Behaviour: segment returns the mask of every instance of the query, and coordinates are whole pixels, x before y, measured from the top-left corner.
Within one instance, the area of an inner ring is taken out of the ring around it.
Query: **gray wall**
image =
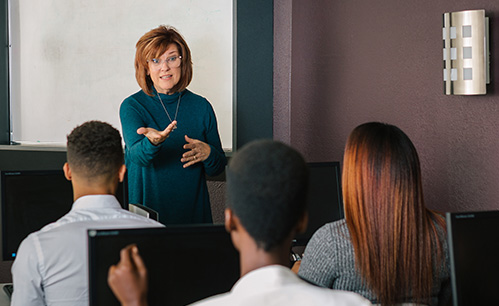
[[[405,1],[395,0],[376,1],[362,0],[339,1],[275,0],[274,111],[274,137],[289,143],[301,151],[308,161],[341,160],[347,136],[355,126],[368,121],[382,121],[399,126],[413,141],[420,155],[427,207],[443,211],[491,210],[499,208],[499,99],[496,91],[499,74],[495,58],[499,37],[498,22],[499,2],[482,0]],[[443,95],[442,68],[442,14],[446,12],[484,8],[490,19],[491,83],[486,96],[447,96]]]

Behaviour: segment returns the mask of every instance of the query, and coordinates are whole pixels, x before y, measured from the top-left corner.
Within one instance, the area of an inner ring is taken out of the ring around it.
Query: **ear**
[[[236,229],[236,227],[233,212],[230,208],[226,208],[225,211],[225,227],[226,231],[230,233],[231,232]]]
[[[302,216],[299,219],[297,223],[296,229],[298,233],[303,233],[306,231],[308,223],[308,212],[304,212]]]
[[[64,174],[67,180],[71,181],[72,177],[71,170],[68,163],[66,162],[63,167]]]
[[[231,209],[227,208],[226,210],[225,208],[225,225],[226,231],[230,234],[231,238],[231,240],[236,250],[240,250],[243,239],[244,241],[245,234],[244,236],[245,231],[240,222],[239,218],[234,213]]]
[[[123,182],[126,172],[127,168],[126,170],[126,167],[124,163],[120,168],[119,171],[119,182]]]

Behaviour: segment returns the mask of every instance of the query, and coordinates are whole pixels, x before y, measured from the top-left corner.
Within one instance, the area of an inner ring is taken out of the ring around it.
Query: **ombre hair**
[[[356,267],[383,306],[403,302],[403,298],[412,297],[413,302],[430,304],[433,281],[433,265],[439,266],[443,262],[443,252],[436,224],[445,231],[444,219],[436,213],[426,208],[424,203],[419,159],[415,147],[405,133],[393,125],[371,122],[359,126],[353,130],[348,139],[344,155],[343,176],[343,191],[346,220],[354,248]]]
[[[160,57],[167,49],[170,44],[175,44],[178,48],[181,57],[181,76],[178,83],[172,87],[170,93],[182,92],[190,83],[192,79],[192,62],[190,50],[185,40],[175,28],[170,26],[162,25],[149,31],[140,38],[136,45],[135,68],[136,79],[140,87],[147,95],[152,96],[153,82],[149,74],[148,60]]]

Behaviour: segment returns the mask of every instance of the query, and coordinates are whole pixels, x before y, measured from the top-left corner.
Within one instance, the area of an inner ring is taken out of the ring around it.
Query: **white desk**
[[[10,299],[7,295],[3,289],[3,288],[5,284],[0,284],[0,302],[0,306],[10,306]]]

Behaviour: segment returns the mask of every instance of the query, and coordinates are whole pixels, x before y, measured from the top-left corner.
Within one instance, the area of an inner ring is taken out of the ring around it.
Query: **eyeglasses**
[[[163,63],[166,63],[169,68],[177,68],[180,66],[181,62],[181,56],[172,56],[170,57],[169,57],[164,60],[156,58],[146,61],[155,69],[160,69],[163,65]]]

